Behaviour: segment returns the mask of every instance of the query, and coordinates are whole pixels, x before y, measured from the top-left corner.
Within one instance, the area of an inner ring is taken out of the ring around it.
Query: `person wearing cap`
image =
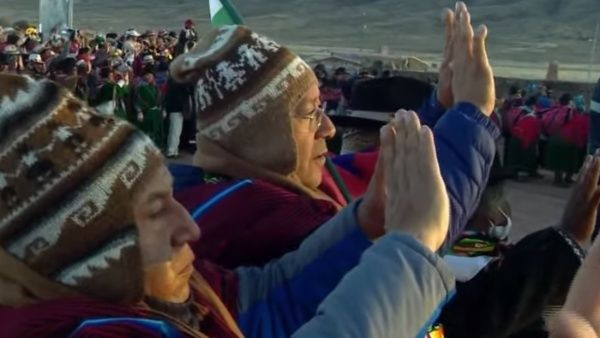
[[[351,198],[364,194],[379,153],[358,154],[359,165],[339,161],[340,178],[325,169],[327,150],[324,142],[335,134],[335,128],[330,119],[321,112],[317,79],[305,62],[286,48],[243,27],[230,27],[215,30],[205,36],[196,49],[174,61],[171,66],[171,74],[179,82],[196,85],[196,101],[198,105],[198,125],[197,150],[194,160],[196,167],[172,166],[176,185],[176,196],[205,230],[205,240],[194,247],[196,254],[228,267],[244,265],[261,265],[297,247],[302,240],[342,209]],[[478,105],[462,102],[470,99],[450,94],[449,111],[437,104],[438,97],[432,93],[424,111],[420,112],[422,122],[433,128],[442,173],[451,192],[452,220],[448,238],[449,244],[459,235],[477,205],[486,181],[495,152],[494,138],[499,132],[487,116],[493,111],[494,97],[483,90],[472,100]],[[487,76],[482,79],[465,79],[461,86],[472,88],[470,83],[484,83],[477,86],[493,93],[492,78]],[[375,223],[381,222],[377,215],[363,215]],[[387,112],[386,118],[402,106],[396,106]],[[457,55],[465,55],[467,49],[457,49]],[[343,191],[342,182],[348,187]]]
[[[369,205],[368,197],[351,205],[304,241],[303,246],[263,268],[240,268],[232,272],[195,258],[188,244],[199,239],[202,233],[185,209],[172,196],[172,180],[159,151],[146,135],[123,120],[100,116],[55,83],[11,75],[0,75],[0,176],[0,326],[5,337],[51,338],[116,337],[256,338],[287,337],[309,338],[350,336],[379,337],[372,330],[376,322],[378,333],[386,337],[421,337],[422,326],[427,326],[439,305],[451,297],[454,280],[442,261],[433,253],[442,243],[448,226],[449,210],[447,195],[437,165],[431,132],[425,127],[420,127],[415,113],[402,112],[382,133],[384,156],[374,186],[384,184],[389,195],[385,225],[379,225],[382,236],[371,248],[365,234],[374,230],[358,222],[357,214]],[[383,182],[383,177],[401,171],[414,173]],[[354,265],[340,264],[339,256],[353,255]],[[319,311],[315,310],[323,295],[336,287]],[[383,189],[374,189],[370,198],[383,199]],[[415,177],[421,185],[404,188]],[[290,322],[287,312],[309,320],[296,319]],[[407,152],[405,147],[415,147],[419,151]]]
[[[133,28],[129,28],[124,34],[125,40],[132,40],[137,41],[137,39],[142,35]]]
[[[100,76],[102,80],[102,83],[94,98],[91,102],[98,112],[109,116],[113,114],[119,118],[126,121],[128,120],[127,103],[131,94],[131,88],[124,82],[121,83],[117,82],[115,70],[110,67],[100,69]]]
[[[183,28],[179,34],[179,38],[177,42],[178,46],[184,46],[183,54],[189,52],[185,48],[190,41],[194,43],[198,42],[198,34],[196,31],[196,25],[192,19],[187,19],[183,24]]]
[[[42,59],[41,55],[33,53],[29,54],[27,66],[28,74],[34,77],[41,77],[45,76],[46,72],[46,68],[45,64]]]
[[[153,69],[145,69],[141,79],[135,88],[133,102],[135,115],[138,120],[134,123],[149,136],[155,143],[157,147],[162,149],[164,142],[164,118],[162,110],[162,99],[161,94],[155,80],[155,75]]]
[[[180,31],[175,52],[176,56],[186,53],[191,49],[190,46],[193,47],[197,43],[198,39],[198,34],[195,29],[195,24],[192,19],[187,19],[184,23],[184,28]]]
[[[4,62],[7,66],[4,72],[13,73],[19,73],[24,70],[22,57],[20,51],[16,45],[10,44],[5,47],[2,53],[3,59],[4,57]]]
[[[136,54],[132,66],[133,72],[136,78],[137,79],[141,78],[146,71],[154,71],[155,65],[155,60],[153,54],[149,50],[145,49],[140,52],[141,53]]]
[[[47,68],[53,57],[53,53],[51,48],[45,45],[40,45],[36,51],[35,52],[39,54],[41,57]]]
[[[101,64],[107,60],[111,55],[111,50],[109,47],[109,45],[103,42],[104,43],[99,43],[95,52],[94,53],[94,57],[92,63],[95,67]]]
[[[17,46],[19,42],[20,38],[19,35],[15,34],[13,30],[13,33],[7,34],[6,39],[6,41],[2,44],[0,46],[0,52],[3,52],[5,48],[11,45]]]
[[[148,42],[151,46],[155,46],[157,41],[157,34],[155,31],[151,30],[146,30],[141,36],[141,37],[143,40]]]
[[[85,102],[88,102],[90,98],[89,79],[92,68],[91,64],[83,59],[79,59],[76,64],[76,73],[68,77],[65,81],[65,87],[71,91],[75,96]]]
[[[154,66],[155,60],[152,54],[147,54],[143,56],[142,61],[142,65],[143,67],[150,66]]]

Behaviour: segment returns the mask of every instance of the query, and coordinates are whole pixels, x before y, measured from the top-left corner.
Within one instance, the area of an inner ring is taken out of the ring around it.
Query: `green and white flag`
[[[227,0],[209,0],[210,14],[211,18],[211,22],[213,26],[231,25],[239,25],[243,24],[243,20],[236,10],[234,6]]]

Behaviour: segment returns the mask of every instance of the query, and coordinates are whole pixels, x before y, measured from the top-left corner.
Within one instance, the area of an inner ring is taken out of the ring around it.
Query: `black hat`
[[[433,91],[433,86],[425,82],[408,77],[396,76],[397,77],[382,78],[367,80],[363,80],[356,83],[352,91],[351,106],[349,110],[343,113],[329,116],[336,126],[343,127],[379,128],[391,120],[392,114],[401,109],[414,110],[418,110]]]
[[[336,76],[339,75],[343,75],[348,74],[348,73],[345,67],[338,67],[335,71],[334,75]]]

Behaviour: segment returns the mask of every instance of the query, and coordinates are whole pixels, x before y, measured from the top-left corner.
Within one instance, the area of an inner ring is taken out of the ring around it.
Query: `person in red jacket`
[[[577,125],[581,124],[576,117],[576,111],[573,106],[572,102],[572,98],[570,94],[563,94],[559,101],[560,105],[547,111],[542,118],[542,124],[543,132],[548,139],[548,143],[545,150],[545,164],[548,169],[554,171],[555,175],[554,183],[559,186],[568,186],[574,182],[572,177],[577,171],[581,163],[581,156],[577,144],[578,140],[576,134],[578,129]]]
[[[538,118],[535,111],[536,97],[530,97],[525,103],[525,105],[511,109],[508,114],[507,122],[509,123],[509,130],[510,136],[508,139],[505,162],[505,167],[512,169],[518,178],[519,172],[525,172],[531,177],[537,177],[537,172],[538,158],[539,154],[538,149],[538,144],[541,133],[541,122]]]

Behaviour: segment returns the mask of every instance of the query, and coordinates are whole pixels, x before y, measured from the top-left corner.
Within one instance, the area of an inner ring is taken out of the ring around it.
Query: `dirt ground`
[[[530,233],[558,223],[562,214],[563,209],[568,199],[571,189],[559,188],[552,185],[552,175],[548,172],[544,172],[545,178],[542,180],[524,183],[511,181],[507,185],[507,195],[512,208],[513,216],[513,230],[511,236],[511,240],[518,240]]]

